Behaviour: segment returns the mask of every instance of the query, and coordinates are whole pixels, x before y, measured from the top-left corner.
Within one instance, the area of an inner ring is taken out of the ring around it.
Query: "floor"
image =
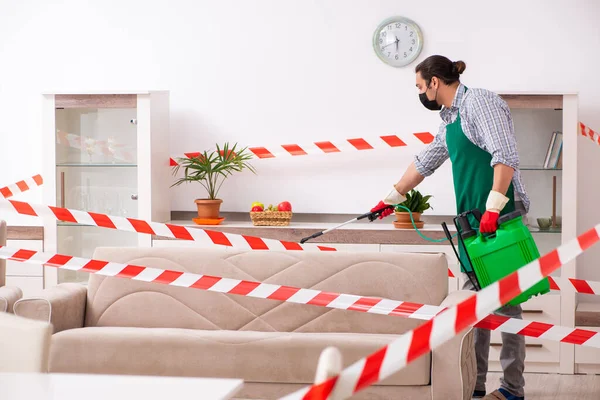
[[[531,400],[562,400],[566,399],[587,400],[596,400],[600,399],[600,375],[567,375],[545,374],[535,374],[529,373],[525,375],[525,398]],[[488,373],[487,386],[488,393],[496,389],[498,385],[501,373]]]

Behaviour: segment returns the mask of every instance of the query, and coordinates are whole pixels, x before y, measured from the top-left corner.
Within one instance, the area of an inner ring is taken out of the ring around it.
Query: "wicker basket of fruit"
[[[253,203],[250,215],[252,222],[254,226],[285,226],[289,225],[292,218],[291,204],[289,202],[285,201],[276,206],[270,205],[265,209],[262,203]]]

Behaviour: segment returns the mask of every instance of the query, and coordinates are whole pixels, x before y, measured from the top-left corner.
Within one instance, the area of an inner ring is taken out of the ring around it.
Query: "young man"
[[[500,215],[519,209],[525,214],[529,209],[529,200],[520,176],[518,156],[511,113],[506,103],[496,94],[483,89],[469,89],[460,82],[460,76],[467,66],[461,61],[453,62],[444,56],[435,55],[426,59],[416,67],[416,82],[421,103],[429,110],[440,111],[442,122],[438,133],[433,142],[419,154],[390,192],[373,210],[380,209],[386,205],[403,203],[405,194],[415,187],[438,168],[449,158],[452,163],[453,180],[458,214],[476,208],[483,212],[479,228],[482,233],[494,232],[497,228],[497,221]],[[500,388],[487,395],[485,385],[488,366],[490,331],[475,328],[475,346],[477,362],[477,380],[473,397],[498,400],[515,400],[524,399],[524,377],[525,341],[523,336],[503,333],[500,359],[504,374],[500,381]],[[515,318],[522,318],[522,307],[507,305],[498,310],[497,314]],[[474,289],[470,281],[466,280],[465,289]],[[389,208],[381,217],[388,215],[393,211]]]

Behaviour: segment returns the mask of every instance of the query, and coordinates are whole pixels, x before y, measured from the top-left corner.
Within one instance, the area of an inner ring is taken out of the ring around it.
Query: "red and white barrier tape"
[[[600,295],[600,282],[593,281],[573,278],[568,278],[567,280],[574,288],[577,293],[597,295]],[[558,291],[562,290],[558,283],[561,282],[561,286],[565,286],[565,281],[560,278],[556,278],[549,276],[548,278],[550,285],[550,289]]]
[[[250,147],[247,149],[259,159],[276,158],[290,156],[301,156],[315,154],[325,154],[352,151],[372,150],[378,148],[385,148],[404,147],[410,144],[430,144],[433,140],[435,136],[428,132],[421,132],[408,135],[402,138],[396,135],[387,135],[369,139],[361,138],[356,138],[339,141],[326,141],[301,144],[286,144],[267,148],[265,147]],[[186,157],[190,158],[196,156],[201,153],[195,152],[190,153],[185,153],[181,158]],[[171,166],[178,165],[174,158],[170,160]]]
[[[154,222],[149,222],[142,220],[82,211],[17,201],[0,199],[0,210],[12,211],[24,215],[55,219],[61,221],[95,226],[124,231],[148,234],[184,240],[196,241],[205,245],[219,245],[249,250],[295,250],[318,251],[336,251],[335,248],[313,244],[302,244],[272,239],[265,239],[251,236],[227,233],[196,228],[189,229],[183,226]]]
[[[29,190],[35,187],[43,185],[43,178],[39,174],[29,178],[25,179],[5,187],[0,188],[0,195],[4,198],[9,198],[15,195]]]
[[[442,307],[395,300],[338,293],[258,282],[203,275],[100,260],[94,260],[38,251],[0,247],[0,258],[16,261],[50,266],[62,269],[75,270],[110,276],[132,279],[174,286],[191,288],[230,294],[338,309],[424,320],[429,320],[442,311]],[[597,332],[568,328],[545,323],[517,319],[494,315],[490,315],[474,326],[482,328],[567,343],[584,344],[582,340],[593,336]]]
[[[322,383],[302,389],[281,398],[286,400],[301,399],[311,400],[318,399],[345,399],[365,388],[390,376],[424,354],[438,347],[467,328],[475,324],[511,299],[517,296],[565,264],[569,262],[600,240],[600,223],[597,226],[500,280],[476,293],[458,304],[445,310],[414,330],[406,333],[374,353],[356,362],[336,376]],[[600,332],[595,332],[592,336],[579,338],[580,343],[600,347]]]
[[[134,151],[121,144],[118,143],[111,138],[106,141],[82,137],[82,136],[57,130],[57,143],[73,148],[88,152],[91,154],[100,155],[112,158],[128,163],[133,163],[135,159],[134,155]]]
[[[600,145],[600,133],[596,132],[581,122],[579,122],[578,129],[581,135],[582,135],[589,138],[594,142],[599,145]]]

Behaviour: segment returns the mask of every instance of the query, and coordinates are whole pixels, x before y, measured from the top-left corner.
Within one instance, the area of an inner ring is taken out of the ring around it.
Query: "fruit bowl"
[[[268,211],[251,211],[250,214],[251,219],[254,226],[289,226],[292,216],[292,211]]]

